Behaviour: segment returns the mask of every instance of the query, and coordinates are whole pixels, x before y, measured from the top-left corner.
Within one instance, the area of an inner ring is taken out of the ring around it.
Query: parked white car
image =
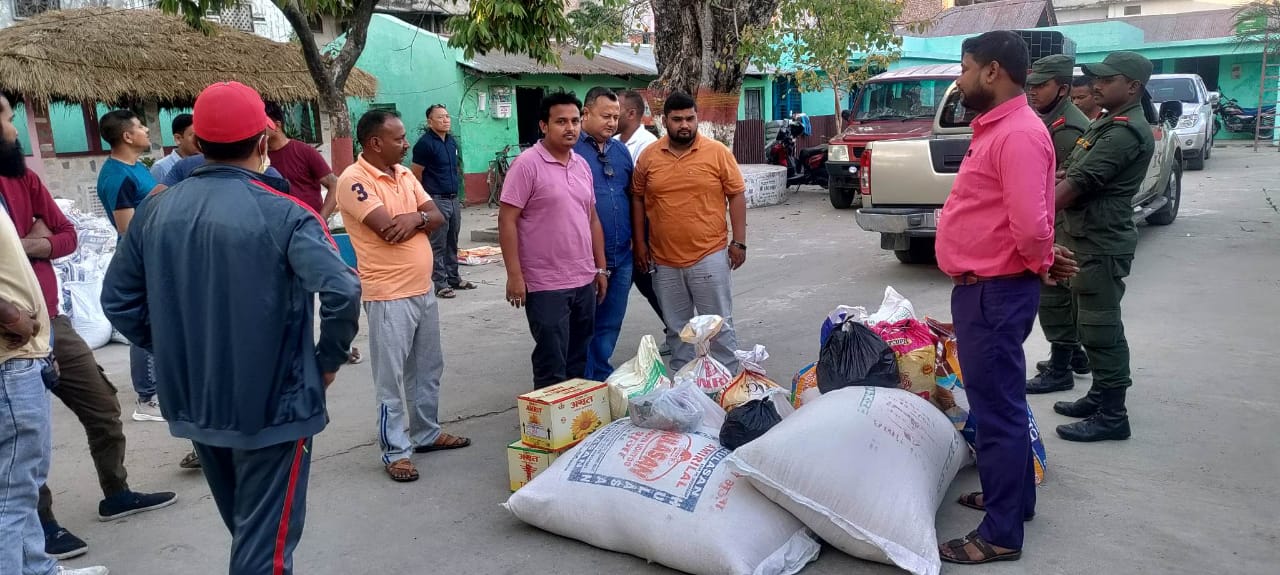
[[[1215,135],[1214,108],[1220,96],[1215,92],[1208,91],[1201,77],[1196,74],[1158,74],[1151,77],[1147,89],[1158,110],[1164,102],[1174,100],[1182,102],[1182,114],[1174,130],[1175,137],[1188,170],[1203,170],[1205,161],[1211,156]]]

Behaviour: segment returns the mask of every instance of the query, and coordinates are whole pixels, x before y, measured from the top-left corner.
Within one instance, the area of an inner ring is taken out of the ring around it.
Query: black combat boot
[[[1028,381],[1026,387],[1026,394],[1039,394],[1069,390],[1074,387],[1074,376],[1070,367],[1072,356],[1072,347],[1056,345],[1051,346],[1051,356],[1047,368]]]
[[[1057,433],[1062,439],[1075,442],[1094,442],[1108,440],[1125,440],[1131,436],[1125,403],[1126,390],[1122,388],[1101,390],[1101,403],[1096,413],[1081,421],[1057,427]]]
[[[1070,366],[1072,371],[1079,375],[1088,375],[1091,371],[1090,364],[1086,353],[1081,345],[1076,344],[1072,353]],[[1047,370],[1050,366],[1051,360],[1042,360],[1036,364],[1037,373],[1041,373]]]
[[[1092,387],[1086,396],[1072,402],[1064,401],[1056,402],[1053,407],[1053,410],[1060,415],[1077,418],[1084,418],[1089,417],[1096,413],[1101,402],[1101,390],[1096,387]]]

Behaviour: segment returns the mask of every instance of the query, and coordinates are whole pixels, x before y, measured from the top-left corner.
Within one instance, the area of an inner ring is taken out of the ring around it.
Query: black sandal
[[[436,291],[436,297],[443,299],[451,299],[456,297],[456,294],[453,288],[447,287],[442,287]]]
[[[438,451],[457,449],[469,447],[472,441],[468,438],[457,436],[442,432],[435,442],[430,445],[417,446],[413,449],[415,453],[428,453]]]
[[[477,285],[471,282],[465,280],[461,280],[459,284],[451,286],[454,290],[468,290],[477,289]]]
[[[991,544],[983,539],[976,530],[962,538],[951,540],[939,546],[940,558],[946,562],[965,565],[975,565],[1001,561],[1015,561],[1021,559],[1021,550],[1014,550],[1006,552],[997,552]],[[971,544],[978,549],[978,555],[971,555],[966,548]]]

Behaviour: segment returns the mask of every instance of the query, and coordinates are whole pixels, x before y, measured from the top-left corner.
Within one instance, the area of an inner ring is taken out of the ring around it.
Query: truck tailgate
[[[874,142],[869,148],[872,152],[870,163],[870,196],[864,190],[863,207],[937,207],[944,203],[967,151],[970,139],[966,137],[932,137],[882,141]]]

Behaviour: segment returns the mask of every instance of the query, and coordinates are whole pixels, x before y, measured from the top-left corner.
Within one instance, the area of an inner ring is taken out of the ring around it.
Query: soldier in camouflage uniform
[[[1052,345],[1049,361],[1038,363],[1039,373],[1027,382],[1026,393],[1033,394],[1069,390],[1074,387],[1073,371],[1083,374],[1089,373],[1088,359],[1080,345],[1076,328],[1076,312],[1070,287],[1064,283],[1057,285],[1042,285],[1039,315],[1041,327]],[[1090,120],[1071,102],[1070,93],[1075,62],[1072,56],[1059,54],[1044,57],[1035,62],[1027,79],[1027,91],[1031,105],[1042,117],[1051,135],[1055,150],[1057,168],[1062,168],[1080,138],[1090,126]],[[1063,215],[1056,216],[1055,237],[1058,244],[1071,249],[1075,249],[1062,227]]]
[[[1069,281],[1077,315],[1077,331],[1091,364],[1094,382],[1087,396],[1074,402],[1059,402],[1053,407],[1057,413],[1085,420],[1057,427],[1058,436],[1070,441],[1124,440],[1131,436],[1125,403],[1126,389],[1131,385],[1129,349],[1122,324],[1120,303],[1125,291],[1124,277],[1129,275],[1138,237],[1131,202],[1145,179],[1155,143],[1145,110],[1152,109],[1145,88],[1152,72],[1152,62],[1134,52],[1114,52],[1101,63],[1081,66],[1094,80],[1095,99],[1109,113],[1093,123],[1076,144],[1065,165],[1056,188],[1056,203],[1062,217],[1062,240],[1070,243],[1079,265],[1079,273]],[[1046,334],[1052,342],[1056,335]]]

